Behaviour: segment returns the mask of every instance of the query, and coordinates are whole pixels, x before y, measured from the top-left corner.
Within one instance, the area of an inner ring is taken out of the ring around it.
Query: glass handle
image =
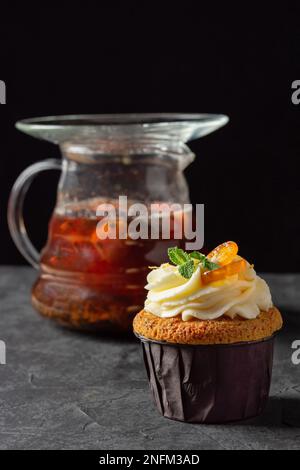
[[[38,162],[28,167],[19,175],[12,188],[9,199],[8,208],[8,224],[11,235],[18,249],[25,258],[34,268],[39,269],[39,264],[40,256],[38,252],[32,244],[27,234],[23,217],[23,205],[26,194],[34,178],[41,172],[47,170],[62,170],[62,161],[55,159],[49,159],[47,160]]]

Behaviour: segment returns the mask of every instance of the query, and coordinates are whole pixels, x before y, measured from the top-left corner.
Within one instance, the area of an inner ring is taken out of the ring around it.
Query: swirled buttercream
[[[145,310],[157,316],[165,318],[181,315],[183,321],[195,318],[202,320],[213,320],[224,315],[233,318],[237,315],[246,319],[252,319],[257,317],[261,310],[266,311],[273,305],[269,288],[265,281],[257,275],[252,266],[248,263],[243,271],[219,281],[204,285],[201,280],[201,264],[196,268],[192,276],[188,279],[181,276],[177,267],[166,263],[151,271],[148,276],[146,288],[148,293],[145,303]],[[235,260],[242,259],[237,255]]]

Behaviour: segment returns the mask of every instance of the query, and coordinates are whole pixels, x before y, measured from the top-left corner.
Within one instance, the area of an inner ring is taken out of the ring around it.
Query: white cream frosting
[[[179,275],[178,268],[167,263],[151,271],[147,278],[147,284],[145,288],[149,291],[145,303],[145,310],[157,316],[165,318],[181,315],[183,322],[193,318],[204,320],[210,320],[218,318],[224,315],[233,318],[238,315],[246,319],[252,319],[257,317],[261,310],[267,310],[273,305],[269,288],[265,281],[257,275],[252,266],[248,263],[244,270],[223,280],[204,285],[201,280],[201,268],[199,264],[190,280]],[[237,255],[235,260],[242,259]]]

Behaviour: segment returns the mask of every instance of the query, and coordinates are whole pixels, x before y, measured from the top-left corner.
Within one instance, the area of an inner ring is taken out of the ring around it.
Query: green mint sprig
[[[179,264],[178,270],[182,277],[183,276],[185,278],[190,279],[194,271],[195,267],[193,260],[189,260],[184,263],[180,265]]]
[[[176,247],[172,247],[168,249],[168,254],[170,261],[174,264],[178,266],[178,271],[184,278],[189,279],[193,274],[197,265],[200,263],[205,270],[211,270],[218,269],[219,265],[207,259],[207,257],[198,251],[194,251],[190,253],[186,252],[180,248]]]
[[[177,247],[171,247],[173,248],[168,248],[168,254],[169,258],[173,264],[178,265],[182,265],[186,262],[188,262],[190,261],[190,257],[188,253],[187,253],[183,250]]]

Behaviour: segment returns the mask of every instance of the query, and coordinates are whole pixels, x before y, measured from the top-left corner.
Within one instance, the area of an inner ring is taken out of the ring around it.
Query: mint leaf
[[[212,262],[205,257],[205,258],[203,262],[203,267],[209,270],[214,270],[219,268],[219,265],[216,263]]]
[[[195,272],[195,267],[194,260],[198,260],[202,264],[203,268],[207,270],[211,270],[218,269],[219,265],[207,259],[207,257],[198,251],[194,251],[188,254],[180,248],[176,247],[172,247],[168,249],[168,254],[170,261],[174,264],[178,266],[178,271],[184,278],[188,279],[192,277],[194,270]]]
[[[194,252],[189,253],[189,256],[194,259],[199,260],[201,262],[203,262],[205,259],[205,255],[204,255],[201,253],[197,251],[192,251]]]
[[[169,258],[173,264],[177,265],[181,265],[191,260],[188,254],[181,249],[177,247],[170,247],[172,248],[168,248],[168,254]]]
[[[198,260],[202,263],[204,269],[212,270],[220,268],[218,264],[211,261],[204,255],[201,253],[197,251],[193,251],[188,255],[192,258]]]
[[[194,263],[190,258],[190,260],[180,265],[178,269],[180,275],[187,279],[189,279],[192,277],[194,270]]]

